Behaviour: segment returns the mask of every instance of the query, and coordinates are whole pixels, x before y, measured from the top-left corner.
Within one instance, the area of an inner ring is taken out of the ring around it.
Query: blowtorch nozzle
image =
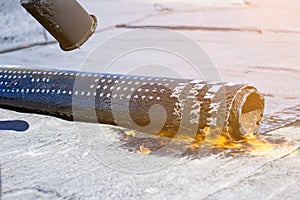
[[[34,0],[21,0],[21,5],[52,35],[59,43],[62,50],[66,51],[70,51],[78,48],[86,42],[89,38],[95,31],[97,26],[97,18],[93,15],[89,15],[83,7],[75,0]]]

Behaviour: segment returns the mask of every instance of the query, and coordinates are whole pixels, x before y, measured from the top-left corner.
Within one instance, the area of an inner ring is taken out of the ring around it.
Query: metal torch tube
[[[133,122],[140,127],[144,127],[152,123],[164,121],[161,131],[168,132],[171,137],[183,126],[182,118],[186,117],[191,124],[185,125],[186,131],[192,126],[196,126],[198,134],[206,127],[214,126],[215,121],[221,108],[217,98],[219,91],[225,91],[225,117],[224,130],[228,131],[231,137],[236,140],[240,140],[246,135],[256,132],[262,119],[264,106],[264,99],[254,87],[241,84],[217,83],[194,80],[146,77],[110,74],[90,73],[58,70],[35,69],[5,66],[0,66],[0,106],[16,110],[52,115],[71,120],[101,123],[121,126],[127,128],[132,128],[131,123]],[[164,108],[165,115],[158,113],[153,121],[150,114],[153,105],[159,105]],[[89,110],[95,113],[95,117],[87,112]],[[182,111],[184,107],[188,112]]]
[[[87,41],[89,37],[93,34],[97,26],[97,20],[95,16],[89,15],[79,3],[75,0],[21,0],[21,4],[42,26],[59,42],[60,46],[63,50],[68,51],[78,48]]]

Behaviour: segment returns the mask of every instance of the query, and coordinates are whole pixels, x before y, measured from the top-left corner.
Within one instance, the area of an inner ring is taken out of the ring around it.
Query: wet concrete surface
[[[26,132],[17,132],[4,130],[0,131],[0,146],[2,199],[167,199],[258,199],[299,199],[300,177],[300,134],[299,123],[270,132],[262,137],[275,141],[285,141],[268,150],[255,150],[250,153],[231,154],[233,149],[198,157],[179,156],[175,153],[159,154],[152,152],[147,156],[147,143],[137,144],[134,150],[128,151],[120,137],[122,130],[110,126],[70,122],[47,116],[19,113],[1,109],[0,121],[19,120],[25,121],[31,126]],[[0,55],[0,64],[6,64],[47,68],[80,69],[80,65],[93,48],[113,36],[129,30],[114,27],[118,24],[127,24],[139,26],[152,25],[171,26],[186,25],[184,26],[251,28],[261,30],[261,33],[245,31],[176,30],[195,41],[204,48],[215,63],[221,75],[222,80],[230,82],[248,83],[255,86],[266,96],[266,113],[272,113],[300,103],[299,96],[300,61],[298,56],[300,40],[297,25],[300,19],[298,11],[300,4],[296,0],[288,2],[266,0],[262,1],[251,1],[252,5],[229,5],[213,7],[208,5],[177,1],[161,1],[163,6],[171,9],[165,10],[158,9],[152,3],[139,1],[110,1],[92,2],[80,1],[88,10],[99,18],[100,25],[96,34],[79,50],[67,53],[61,51],[57,43],[21,49]],[[6,11],[1,10],[2,20],[6,20],[4,29],[0,30],[1,50],[24,46],[46,40],[41,28],[19,5],[18,1],[4,2],[3,7],[15,9],[14,2],[19,9],[15,13],[16,18]],[[6,42],[6,37],[20,38]],[[47,41],[54,41],[49,36]],[[30,28],[26,24],[33,24]]]

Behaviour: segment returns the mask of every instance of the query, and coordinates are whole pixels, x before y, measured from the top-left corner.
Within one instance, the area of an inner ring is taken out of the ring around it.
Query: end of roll
[[[231,104],[230,109],[228,121],[228,132],[231,139],[235,141],[239,141],[244,140],[246,136],[248,136],[257,132],[260,126],[261,122],[263,118],[265,103],[264,98],[254,87],[246,86],[239,91],[235,96]]]

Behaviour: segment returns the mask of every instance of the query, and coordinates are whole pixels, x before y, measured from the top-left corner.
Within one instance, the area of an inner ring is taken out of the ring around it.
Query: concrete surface
[[[0,38],[0,51],[7,49],[14,48],[32,43],[45,42],[47,39],[47,34],[40,25],[36,23],[34,19],[32,19],[28,13],[23,9],[18,0],[12,0],[8,1],[2,0],[0,2],[0,17],[1,15],[0,24],[1,33]]]
[[[0,131],[0,150],[2,194],[2,199],[191,199],[299,199],[300,185],[300,133],[299,124],[272,132],[263,137],[276,140],[284,138],[287,142],[276,146],[269,151],[252,152],[248,154],[228,155],[231,150],[194,159],[169,155],[140,155],[122,148],[118,129],[109,126],[67,122],[53,117],[19,113],[1,109],[0,120],[24,120],[30,123],[30,129],[22,133],[7,131]],[[22,49],[0,55],[0,63],[25,66],[49,68],[79,69],[85,57],[100,43],[127,30],[114,28],[115,24],[146,25],[183,25],[190,26],[235,28],[260,30],[260,32],[238,31],[224,31],[180,30],[179,32],[194,40],[203,47],[215,63],[224,81],[248,83],[257,87],[266,97],[266,113],[271,113],[300,103],[299,95],[300,61],[298,55],[300,48],[298,28],[300,17],[298,12],[300,5],[297,0],[287,1],[277,0],[250,1],[250,5],[244,3],[220,5],[189,1],[159,1],[163,6],[157,7],[147,1],[138,0],[132,1],[119,0],[107,1],[80,1],[91,13],[96,14],[100,22],[98,32],[79,50],[71,52],[62,52],[57,44],[53,44]],[[2,26],[0,30],[0,51],[45,40],[44,32],[38,24],[20,8],[18,1],[1,1],[0,20]],[[9,9],[15,11],[12,15]],[[53,40],[48,36],[48,41]]]

